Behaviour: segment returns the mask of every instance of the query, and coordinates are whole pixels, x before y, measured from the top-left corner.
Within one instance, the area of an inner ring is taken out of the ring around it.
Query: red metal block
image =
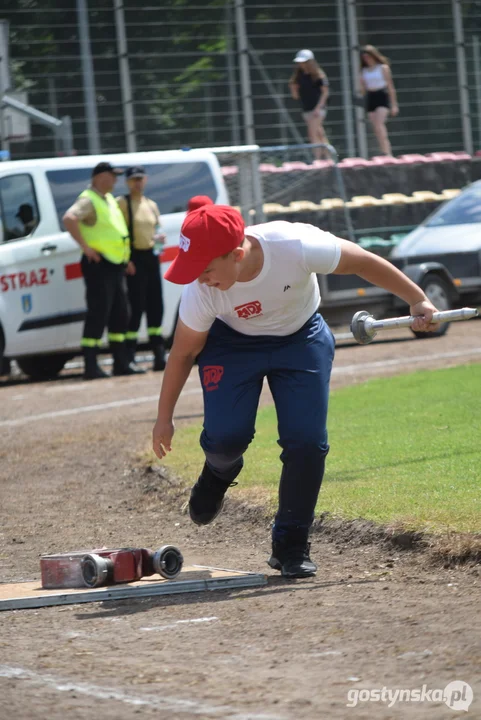
[[[176,547],[167,545],[155,552],[142,548],[123,548],[109,549],[105,548],[42,556],[40,560],[42,583],[43,589],[97,587],[103,585],[131,582],[156,573],[167,579],[173,579],[180,573],[183,563],[183,556]]]

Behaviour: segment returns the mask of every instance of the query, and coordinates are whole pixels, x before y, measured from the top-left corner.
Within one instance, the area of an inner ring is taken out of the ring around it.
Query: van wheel
[[[452,308],[452,293],[449,284],[442,278],[438,275],[429,272],[423,279],[420,286],[424,291],[429,300],[436,306],[439,311],[444,311]],[[416,332],[412,331],[416,338],[421,339],[426,339],[443,336],[449,330],[449,323],[441,323],[438,330],[431,332]]]
[[[16,361],[23,373],[35,380],[44,380],[56,377],[64,367],[66,362],[72,357],[60,354],[46,355],[32,356],[16,358]]]

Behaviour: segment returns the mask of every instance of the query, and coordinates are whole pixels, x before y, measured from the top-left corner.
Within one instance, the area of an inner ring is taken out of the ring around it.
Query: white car
[[[92,168],[100,161],[108,161],[117,167],[141,165],[146,168],[148,179],[146,193],[156,201],[161,212],[162,227],[168,239],[158,263],[162,275],[177,254],[180,231],[188,200],[195,195],[207,195],[217,203],[228,204],[228,197],[218,161],[213,153],[202,150],[184,151],[164,151],[17,161],[0,163],[0,367],[3,359],[14,359],[25,373],[35,378],[51,377],[61,371],[67,360],[79,353],[85,312],[85,289],[80,269],[80,247],[62,227],[61,218],[80,192],[88,186]],[[164,307],[163,331],[167,342],[172,335],[175,327],[181,290],[180,286],[163,281]],[[126,192],[124,179],[120,178],[113,192],[118,196]]]

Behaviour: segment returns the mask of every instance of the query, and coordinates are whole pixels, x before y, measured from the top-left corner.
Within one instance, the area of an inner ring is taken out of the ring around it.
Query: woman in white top
[[[360,84],[362,93],[365,98],[366,108],[382,153],[386,155],[392,154],[386,126],[386,122],[389,114],[394,117],[399,113],[396,94],[388,59],[381,54],[373,45],[366,45],[361,52],[361,69]]]

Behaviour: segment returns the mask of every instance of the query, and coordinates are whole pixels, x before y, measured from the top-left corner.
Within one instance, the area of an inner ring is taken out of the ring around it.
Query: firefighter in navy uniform
[[[144,195],[147,178],[145,168],[138,166],[126,169],[126,178],[129,191],[128,195],[118,197],[117,201],[128,226],[131,243],[131,257],[127,269],[127,282],[131,312],[126,341],[131,361],[135,362],[138,333],[143,313],[147,315],[147,328],[149,340],[154,356],[153,371],[163,371],[166,365],[164,340],[162,335],[163,299],[159,261],[156,246],[162,246],[166,236],[160,230],[160,212],[156,203]]]
[[[85,363],[85,380],[107,377],[96,361],[104,329],[108,327],[108,338],[114,361],[113,375],[129,375],[145,372],[130,362],[125,341],[129,318],[128,298],[125,283],[125,269],[130,257],[130,244],[127,225],[112,192],[117,178],[123,171],[113,167],[109,162],[101,162],[93,169],[90,187],[82,192],[63,217],[64,226],[82,249],[81,268],[86,288],[87,313],[81,342]]]

